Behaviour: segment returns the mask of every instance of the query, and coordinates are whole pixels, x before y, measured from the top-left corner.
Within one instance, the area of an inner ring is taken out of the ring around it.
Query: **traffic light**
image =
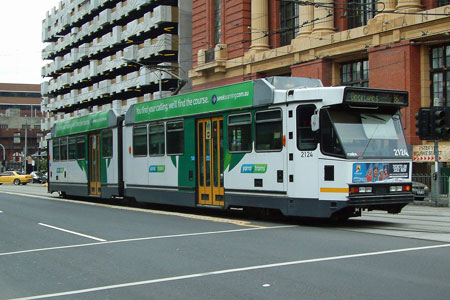
[[[450,128],[446,126],[446,111],[445,107],[432,107],[431,110],[431,132],[433,137],[434,135],[434,139],[441,139],[447,136],[449,129]]]
[[[430,140],[434,139],[431,132],[431,122],[430,118],[431,110],[430,108],[420,108],[418,112],[415,116],[416,122],[415,124],[417,129],[416,128],[416,133],[422,141],[423,140]]]

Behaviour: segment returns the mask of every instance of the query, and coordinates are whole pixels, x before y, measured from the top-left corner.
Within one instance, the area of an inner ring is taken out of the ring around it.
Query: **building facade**
[[[26,165],[29,172],[37,163],[39,156],[39,144],[43,136],[41,128],[41,113],[40,104],[41,100],[40,85],[32,84],[20,84],[0,83],[0,134],[1,156],[3,169],[22,170]],[[23,162],[26,158],[27,162]]]
[[[122,114],[134,103],[156,99],[169,94],[180,88],[180,79],[188,80],[188,72],[192,66],[191,28],[192,12],[191,1],[168,0],[164,1],[146,0],[62,0],[58,7],[51,10],[43,21],[42,33],[43,41],[47,44],[42,53],[42,59],[50,61],[42,68],[42,75],[46,80],[41,84],[43,97],[42,108],[44,115],[42,126],[44,130],[50,130],[56,122],[78,117],[98,111],[113,109]],[[182,91],[189,91],[192,86],[189,82],[183,86]]]
[[[315,1],[241,0],[193,0],[193,68],[190,74],[194,90],[252,79],[276,75],[320,78],[325,86],[349,85],[409,91],[410,106],[402,110],[402,118],[408,142],[412,145],[423,144],[416,134],[414,115],[420,107],[431,107],[435,98],[441,99],[445,105],[450,105],[450,24],[450,1],[406,0],[391,0],[377,3],[363,0],[353,1]]]

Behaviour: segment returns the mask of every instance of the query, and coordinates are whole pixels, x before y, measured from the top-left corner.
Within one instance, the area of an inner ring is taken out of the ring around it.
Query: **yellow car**
[[[25,185],[30,182],[32,182],[32,176],[27,174],[28,175],[23,175],[19,172],[13,171],[5,171],[7,172],[0,173],[0,185],[4,183],[8,183],[12,184],[13,183],[16,185],[21,185],[19,184]]]

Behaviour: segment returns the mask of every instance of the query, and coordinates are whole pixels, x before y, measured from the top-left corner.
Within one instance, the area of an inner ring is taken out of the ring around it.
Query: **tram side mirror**
[[[311,129],[313,132],[317,132],[320,128],[319,119],[319,110],[315,110],[314,114],[311,117]]]

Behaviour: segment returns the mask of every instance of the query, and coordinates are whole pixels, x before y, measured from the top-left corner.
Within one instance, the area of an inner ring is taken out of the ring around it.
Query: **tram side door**
[[[223,149],[223,117],[202,119],[197,121],[197,162],[198,184],[198,204],[205,205],[220,206],[224,206],[223,163],[224,154]]]
[[[89,134],[89,195],[94,196],[101,196],[101,180],[100,157],[100,133]]]

